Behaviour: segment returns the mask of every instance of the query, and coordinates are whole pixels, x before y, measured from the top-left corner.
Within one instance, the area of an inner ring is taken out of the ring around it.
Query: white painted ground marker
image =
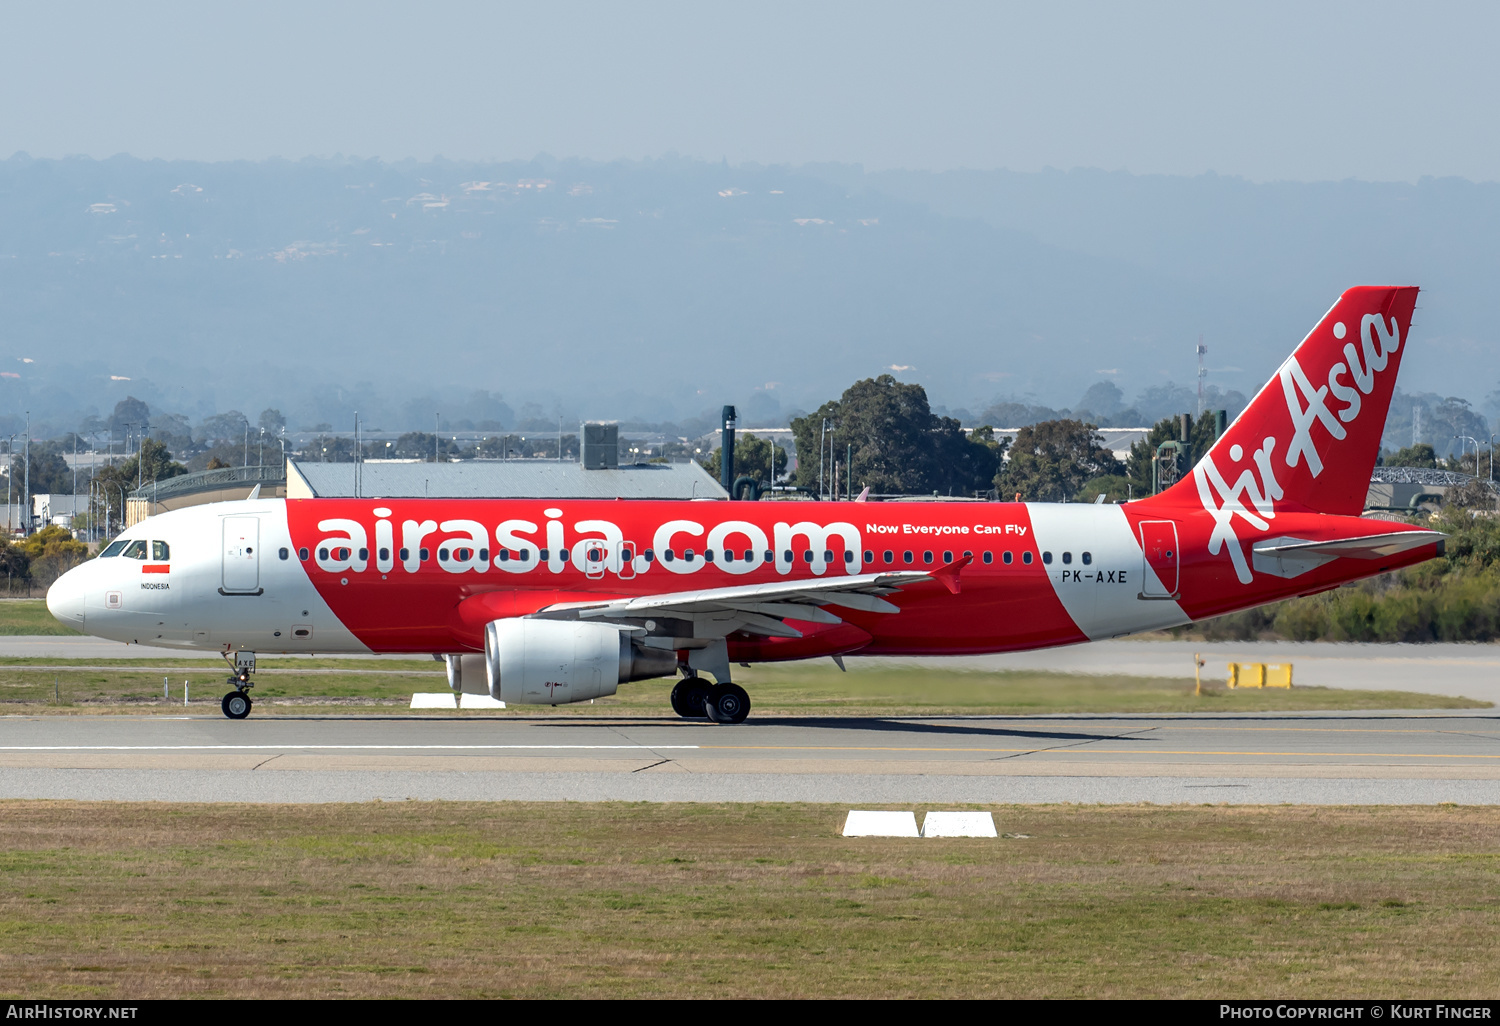
[[[851,810],[848,814],[843,832],[845,837],[862,836],[919,837],[914,811],[881,811]]]
[[[506,709],[506,704],[502,701],[497,700],[488,695],[462,694],[459,699],[459,707],[466,709]]]
[[[413,693],[410,709],[458,709],[458,704],[456,696],[450,692],[442,693]]]
[[[992,815],[988,812],[944,811],[933,811],[926,815],[922,828],[922,837],[998,837]]]

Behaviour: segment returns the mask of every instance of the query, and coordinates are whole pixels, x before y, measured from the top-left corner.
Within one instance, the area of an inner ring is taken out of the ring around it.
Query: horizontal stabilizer
[[[1381,559],[1428,545],[1437,545],[1439,555],[1448,536],[1440,532],[1421,530],[1397,532],[1351,538],[1317,541],[1286,537],[1269,539],[1254,546],[1252,551],[1255,571],[1285,578],[1292,578],[1340,557],[1367,560]]]

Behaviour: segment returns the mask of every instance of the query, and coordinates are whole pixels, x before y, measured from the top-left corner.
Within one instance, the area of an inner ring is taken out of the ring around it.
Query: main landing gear
[[[241,720],[247,718],[254,705],[247,690],[254,686],[250,678],[255,670],[255,652],[240,650],[232,655],[227,651],[221,653],[233,668],[234,674],[228,678],[228,684],[234,689],[225,694],[221,702],[221,707],[225,716],[233,720]]]
[[[671,693],[672,709],[680,716],[686,718],[706,717],[712,722],[724,724],[735,724],[743,722],[748,716],[751,705],[748,693],[742,688],[732,683],[710,685],[699,676],[687,676],[677,684]]]

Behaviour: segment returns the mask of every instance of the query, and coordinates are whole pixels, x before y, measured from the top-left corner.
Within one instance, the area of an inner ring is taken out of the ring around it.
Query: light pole
[[[1491,434],[1488,441],[1490,462],[1489,463],[1489,473],[1488,480],[1492,485],[1494,481],[1493,473],[1494,467],[1494,442],[1497,435]]]
[[[1473,443],[1476,458],[1475,473],[1473,476],[1477,478],[1479,466],[1478,467],[1479,459],[1478,441],[1471,436],[1463,435],[1455,435],[1454,438]],[[1460,459],[1460,464],[1462,464],[1462,448],[1461,446]]]

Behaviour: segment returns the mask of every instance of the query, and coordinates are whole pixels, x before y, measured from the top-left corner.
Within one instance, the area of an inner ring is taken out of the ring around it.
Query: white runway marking
[[[368,744],[297,744],[221,745],[138,745],[0,746],[0,751],[40,752],[45,751],[158,751],[205,750],[210,751],[241,750],[245,751],[328,750],[595,750],[639,750],[646,751],[699,749],[698,745],[649,745],[635,744],[611,745],[522,744],[500,745],[462,745],[456,744],[436,745]]]

